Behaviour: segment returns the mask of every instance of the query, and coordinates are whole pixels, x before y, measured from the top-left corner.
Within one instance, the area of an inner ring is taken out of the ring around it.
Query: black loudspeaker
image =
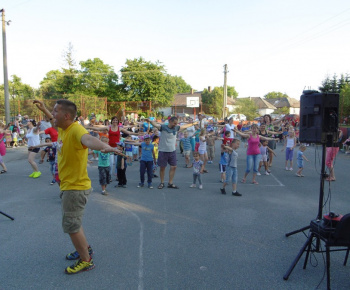
[[[300,98],[300,128],[299,141],[305,143],[334,143],[338,141],[338,126],[339,98],[339,94],[331,93],[321,93],[314,91],[304,91],[302,96]]]

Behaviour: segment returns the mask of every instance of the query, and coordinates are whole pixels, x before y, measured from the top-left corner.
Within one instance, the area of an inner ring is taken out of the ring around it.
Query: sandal
[[[3,174],[7,172],[6,170],[1,170],[0,174]]]
[[[179,187],[173,184],[168,184],[167,188],[168,186],[168,188],[179,189]]]
[[[43,160],[41,160],[40,159],[39,164],[41,164],[45,161]]]
[[[160,189],[164,188],[164,183],[160,183],[158,187],[158,189]]]
[[[241,181],[241,183],[246,183],[246,179],[244,177]]]
[[[260,184],[256,181],[252,181],[252,184],[257,184],[255,185]]]

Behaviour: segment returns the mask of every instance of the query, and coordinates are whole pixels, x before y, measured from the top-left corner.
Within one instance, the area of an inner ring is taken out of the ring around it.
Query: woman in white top
[[[228,138],[234,138],[235,136],[234,131],[233,131],[235,128],[235,126],[233,122],[233,118],[231,118],[230,117],[229,122],[228,124],[225,124],[225,129],[226,127],[225,131],[229,131],[230,133],[230,137]]]
[[[27,125],[28,127],[26,137],[28,141],[27,143],[28,145],[28,161],[32,167],[33,171],[33,173],[29,175],[29,177],[36,178],[38,178],[41,174],[35,161],[36,154],[39,152],[40,148],[32,148],[30,147],[40,145],[40,141],[39,130],[36,126],[36,121],[34,120],[29,120]]]

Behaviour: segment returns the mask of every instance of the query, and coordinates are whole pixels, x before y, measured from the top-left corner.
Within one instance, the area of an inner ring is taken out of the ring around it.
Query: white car
[[[247,117],[243,114],[232,114],[226,118],[228,119],[232,118],[235,121],[246,121],[247,119]]]

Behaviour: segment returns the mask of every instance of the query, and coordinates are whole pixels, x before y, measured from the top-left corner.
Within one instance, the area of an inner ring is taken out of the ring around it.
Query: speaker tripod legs
[[[12,220],[14,220],[14,218],[4,213],[5,212],[0,211],[0,215],[1,214]]]
[[[299,261],[305,250],[308,246],[308,251],[310,250],[311,244],[314,237],[314,234],[311,233],[306,241],[300,250],[298,254],[294,260],[290,267],[286,273],[283,277],[284,280],[288,280],[289,277],[295,267]],[[305,265],[304,263],[304,267],[305,269]],[[307,255],[309,254],[308,252]]]

